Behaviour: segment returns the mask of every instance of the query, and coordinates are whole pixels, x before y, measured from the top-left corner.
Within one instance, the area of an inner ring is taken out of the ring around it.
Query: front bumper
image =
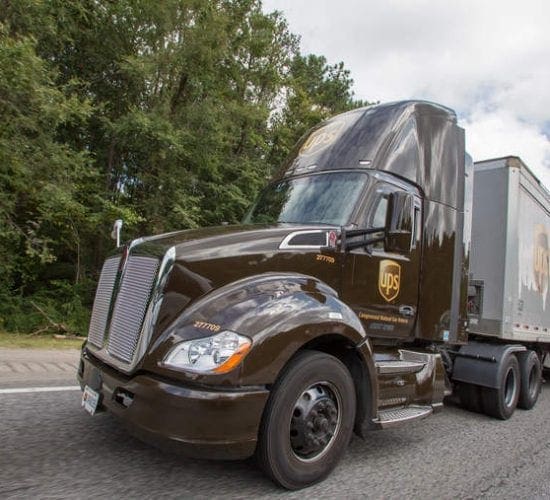
[[[195,458],[222,459],[243,459],[254,454],[262,413],[270,391],[263,389],[229,391],[199,390],[160,380],[150,375],[143,374],[127,377],[98,361],[83,350],[78,378],[82,389],[86,384],[100,394],[100,406],[121,419],[133,434],[143,440],[164,448],[175,449]]]

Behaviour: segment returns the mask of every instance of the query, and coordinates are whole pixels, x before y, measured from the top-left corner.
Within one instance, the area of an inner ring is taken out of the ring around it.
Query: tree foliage
[[[127,237],[240,220],[248,205],[300,136],[312,125],[335,113],[360,105],[353,97],[351,76],[342,63],[330,65],[323,56],[299,54],[298,38],[290,32],[282,13],[264,13],[260,0],[167,0],[159,3],[146,0],[0,0],[0,271],[0,327],[32,331],[44,322],[43,311],[83,333],[99,267],[113,243],[107,239],[113,219],[124,218]]]

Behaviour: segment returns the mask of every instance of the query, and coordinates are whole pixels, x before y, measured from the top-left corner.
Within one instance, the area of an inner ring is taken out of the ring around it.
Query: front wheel
[[[356,404],[355,389],[351,375],[345,365],[336,358],[325,353],[313,351],[304,351],[297,354],[285,368],[274,386],[263,416],[258,445],[257,456],[261,467],[276,483],[288,489],[297,489],[305,487],[324,479],[336,465],[344,452],[350,439],[354,424]]]

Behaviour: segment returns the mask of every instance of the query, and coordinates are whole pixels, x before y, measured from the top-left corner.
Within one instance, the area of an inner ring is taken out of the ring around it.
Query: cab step
[[[381,428],[386,428],[396,426],[427,417],[433,413],[433,408],[430,406],[417,406],[415,405],[406,407],[385,409],[378,412],[378,418],[375,422],[379,424]]]
[[[386,360],[382,361],[376,361],[375,364],[379,375],[398,375],[414,373],[420,372],[425,366],[427,363],[414,361],[405,360]]]

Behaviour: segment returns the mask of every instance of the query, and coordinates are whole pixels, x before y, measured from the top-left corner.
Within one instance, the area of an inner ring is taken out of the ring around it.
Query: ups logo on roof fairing
[[[314,155],[332,144],[338,139],[345,127],[346,121],[342,119],[332,121],[315,131],[311,133],[302,146],[299,152],[299,156],[305,156]]]

